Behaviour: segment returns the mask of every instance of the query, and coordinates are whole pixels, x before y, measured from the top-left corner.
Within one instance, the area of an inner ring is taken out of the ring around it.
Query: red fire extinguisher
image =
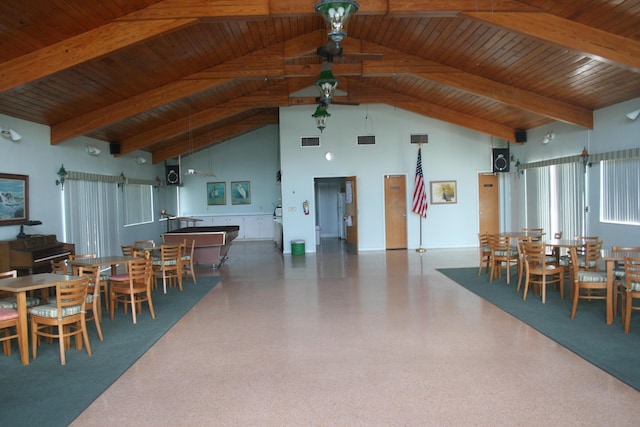
[[[309,215],[309,203],[308,201],[304,201],[303,203],[303,207],[304,213],[305,215]]]

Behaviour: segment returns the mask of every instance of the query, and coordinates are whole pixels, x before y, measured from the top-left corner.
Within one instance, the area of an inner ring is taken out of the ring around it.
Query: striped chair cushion
[[[561,256],[559,261],[559,265],[564,266],[569,266],[570,264],[570,260],[569,256],[565,255]],[[585,259],[584,255],[578,255],[578,266],[582,268],[585,268]],[[592,260],[589,263],[589,267],[592,268],[596,266],[598,261]]]
[[[4,321],[16,318],[18,317],[18,313],[16,309],[3,307],[4,308],[0,308],[0,321]]]
[[[511,256],[515,256],[518,254],[516,249],[510,249],[509,251],[499,250],[495,251],[495,255],[500,257]]]
[[[12,308],[17,309],[17,302],[16,297],[9,297],[0,299],[0,307],[7,308]],[[40,299],[35,297],[26,297],[26,304],[27,308],[36,306],[41,303]]]
[[[640,291],[640,283],[638,282],[633,282],[627,283],[627,281],[623,279],[622,284],[626,289],[627,292],[636,292]]]
[[[607,275],[606,272],[581,271],[578,271],[576,280],[580,282],[606,283],[607,279]]]
[[[181,260],[184,261],[190,261],[191,258],[190,255],[185,255],[181,257]],[[483,250],[484,252],[484,249]]]
[[[176,265],[178,261],[174,260],[168,260],[163,264],[167,265]],[[153,265],[157,266],[161,266],[163,265],[162,260],[160,259],[153,261]]]
[[[32,315],[48,318],[58,318],[58,312],[56,304],[47,304],[31,308],[28,312]],[[81,305],[74,305],[74,306],[63,307],[62,317],[74,315],[79,313],[83,310]]]
[[[564,255],[560,257],[559,261],[559,265],[561,266],[565,266],[565,267],[570,265],[570,260],[569,256],[565,255]]]
[[[624,268],[616,268],[613,270],[614,276],[614,277],[619,279],[624,278],[626,273]]]

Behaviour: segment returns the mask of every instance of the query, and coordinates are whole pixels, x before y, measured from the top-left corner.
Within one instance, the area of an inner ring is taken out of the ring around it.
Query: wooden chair
[[[537,242],[535,241],[540,241],[542,240],[543,228],[522,228],[521,231],[524,232],[535,234],[537,234],[537,236],[530,236],[532,241]]]
[[[623,286],[623,281],[626,273],[624,263],[624,261],[620,262],[616,261],[614,265],[614,271],[613,269],[614,277],[614,289],[613,287],[615,302],[617,303],[622,296]],[[616,246],[618,245],[612,247],[612,252],[640,252],[640,247],[630,246]],[[623,301],[620,300],[620,307],[624,308]],[[614,315],[617,315],[617,309],[616,312]]]
[[[79,267],[77,275],[89,278],[87,296],[85,302],[85,310],[87,313],[86,322],[94,321],[100,341],[103,341],[103,336],[100,323],[102,320],[102,313],[100,301],[100,270],[98,266],[90,267]]]
[[[37,348],[39,344],[39,337],[55,338],[59,340],[60,356],[61,364],[66,365],[65,352],[65,341],[72,336],[75,336],[77,350],[82,348],[81,336],[88,354],[92,355],[91,349],[86,327],[85,304],[89,281],[86,276],[75,280],[56,282],[56,304],[48,304],[34,307],[29,310],[31,321],[30,320],[33,359],[37,358]],[[56,327],[56,333],[51,331],[51,327]]]
[[[530,285],[536,285],[540,287],[542,298],[542,303],[546,303],[546,284],[559,284],[561,298],[564,298],[564,267],[559,265],[549,264],[544,244],[532,241],[523,243],[523,247],[525,260],[525,284],[523,300],[527,300],[526,299]]]
[[[485,272],[488,273],[489,271],[491,256],[491,249],[489,245],[488,233],[478,233],[479,245],[479,263],[478,276],[481,274],[483,266],[485,267]]]
[[[570,256],[573,273],[571,274],[572,284],[572,307],[570,319],[574,319],[580,299],[593,300],[606,300],[607,280],[607,274],[599,269],[601,257],[602,241],[589,241],[586,246],[585,258],[583,261],[579,260],[578,251],[576,247],[570,248]],[[616,305],[614,300],[614,312],[616,309]]]
[[[51,267],[51,272],[55,274],[66,275],[70,274],[69,268],[69,264],[68,266],[67,260],[57,261],[53,261],[53,259],[50,263]]]
[[[631,312],[634,310],[640,310],[640,306],[633,306],[633,300],[640,298],[640,258],[625,257],[624,265],[625,269],[625,276],[622,281],[623,287],[622,291],[623,309],[622,319],[625,333],[630,333]]]
[[[188,241],[186,238],[182,246],[181,263],[181,268],[184,276],[188,276],[190,274],[193,280],[194,284],[197,284],[196,278],[194,270],[193,260],[195,245],[195,239],[191,239],[190,245],[189,246]]]
[[[134,248],[134,246],[132,245],[121,245],[121,249],[123,257],[124,256],[133,256]]]
[[[155,247],[155,241],[152,239],[147,239],[149,240],[144,240],[134,241],[134,245],[133,246],[137,248],[148,247]]]
[[[21,338],[17,332],[18,326],[18,312],[16,309],[3,307],[0,310],[0,331],[2,331],[2,335],[0,335],[0,340],[3,344],[3,351],[6,356],[11,356],[11,340],[15,338],[18,342],[19,347],[20,346]]]
[[[524,242],[531,242],[531,236],[524,236],[516,238],[516,246],[518,254],[518,278],[517,291],[519,292],[521,287],[522,279],[524,276],[525,265],[526,263],[524,253]]]
[[[158,278],[162,277],[163,285],[163,291],[166,295],[167,283],[170,286],[175,286],[176,281],[181,292],[183,289],[182,283],[181,252],[181,244],[163,244],[161,247],[161,259],[153,259],[153,266]]]
[[[489,243],[491,251],[491,268],[489,281],[492,282],[494,277],[501,277],[502,267],[503,263],[505,264],[507,275],[506,280],[508,285],[510,282],[510,265],[517,265],[518,261],[518,256],[517,249],[510,246],[510,239],[508,236],[494,235],[489,235]]]
[[[100,274],[99,277],[99,292],[103,296],[99,299],[104,300],[105,305],[105,309],[108,313],[109,309],[109,294],[108,290],[109,276]],[[69,255],[69,262],[71,262],[75,259],[88,258],[95,258],[98,256],[94,253],[89,254],[77,254]],[[76,271],[73,273],[76,274],[78,269],[76,267]]]
[[[155,320],[155,313],[152,300],[151,289],[151,283],[153,275],[152,264],[152,260],[147,258],[136,258],[128,263],[128,267],[127,280],[119,280],[115,281],[112,279],[110,288],[111,308],[110,317],[114,320],[114,315],[118,302],[123,302],[125,313],[127,312],[127,307],[130,306],[132,314],[133,323],[137,324],[137,312],[141,312],[142,302],[147,301],[151,316]]]

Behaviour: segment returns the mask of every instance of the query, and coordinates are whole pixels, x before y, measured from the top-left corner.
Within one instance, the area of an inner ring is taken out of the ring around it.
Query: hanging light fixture
[[[358,10],[359,6],[357,2],[352,0],[340,1],[322,0],[314,5],[315,11],[322,15],[329,27],[328,37],[334,42],[339,43],[346,35],[345,27],[350,16]]]
[[[13,129],[5,127],[1,127],[0,134],[0,135],[15,142],[19,141],[23,138],[22,137],[18,132]]]
[[[335,78],[331,70],[331,64],[332,63],[328,62],[323,63],[319,79],[315,81],[315,86],[319,87],[320,93],[320,102],[326,104],[331,103],[335,90],[339,82]]]
[[[315,119],[317,127],[320,130],[321,134],[326,126],[327,119],[330,115],[327,110],[327,104],[319,104],[316,110],[312,116]]]

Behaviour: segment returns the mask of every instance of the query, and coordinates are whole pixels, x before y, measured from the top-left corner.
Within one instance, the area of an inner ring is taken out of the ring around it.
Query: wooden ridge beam
[[[522,13],[506,12],[494,13],[469,11],[464,13],[464,16],[536,38],[566,48],[582,53],[597,60],[624,67],[636,72],[640,72],[640,42],[604,31],[547,13]]]

